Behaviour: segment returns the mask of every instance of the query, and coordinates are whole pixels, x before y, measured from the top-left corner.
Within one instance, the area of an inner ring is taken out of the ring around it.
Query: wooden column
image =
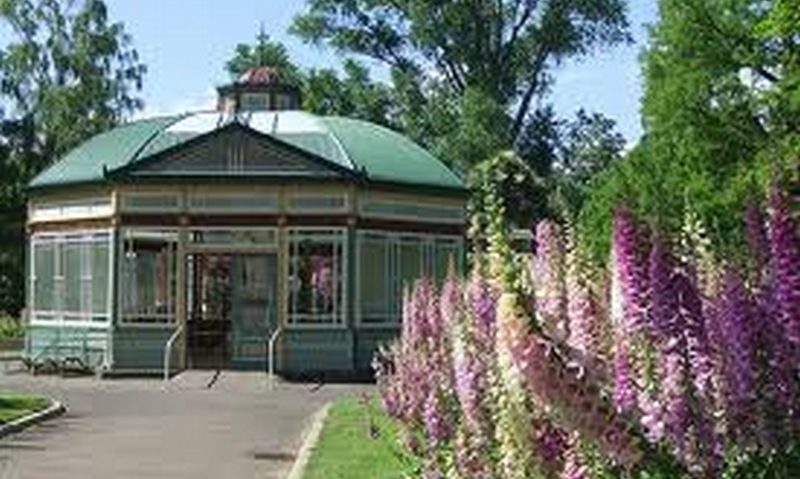
[[[185,216],[181,216],[178,231],[178,241],[176,255],[176,303],[175,307],[176,313],[176,328],[183,326],[184,330],[179,340],[179,368],[185,369],[187,365],[187,356],[188,352],[187,343],[187,337],[188,333],[186,330],[188,321],[186,300],[187,286],[186,261],[186,252],[189,239],[189,219]]]

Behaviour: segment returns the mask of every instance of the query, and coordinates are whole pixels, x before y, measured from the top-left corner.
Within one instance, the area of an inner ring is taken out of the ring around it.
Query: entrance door
[[[234,255],[233,265],[232,336],[231,334],[232,366],[238,368],[264,368],[267,357],[267,342],[277,323],[276,313],[277,285],[277,259],[275,255]]]
[[[189,350],[189,367],[197,369],[252,368],[264,366],[266,359],[266,341],[276,324],[277,262],[275,254],[255,254],[209,253],[192,253],[187,256],[188,286],[187,303],[188,319],[187,338]]]

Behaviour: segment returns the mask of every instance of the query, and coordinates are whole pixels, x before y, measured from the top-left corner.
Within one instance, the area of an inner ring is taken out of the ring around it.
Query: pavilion
[[[462,180],[432,155],[402,135],[381,126],[350,118],[318,116],[300,110],[300,93],[296,87],[282,83],[275,69],[253,68],[235,82],[219,88],[218,110],[133,121],[87,140],[32,180],[29,186],[28,223],[27,358],[31,364],[77,365],[102,373],[144,373],[191,368],[266,368],[271,342],[277,371],[284,374],[367,372],[377,345],[399,333],[403,286],[423,275],[441,281],[451,258],[462,262],[466,193]]]

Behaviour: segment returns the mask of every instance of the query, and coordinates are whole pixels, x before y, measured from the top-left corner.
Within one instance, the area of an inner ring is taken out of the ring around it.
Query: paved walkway
[[[264,374],[223,372],[210,389],[206,387],[214,373],[193,371],[179,376],[165,389],[159,380],[131,379],[100,380],[89,378],[32,377],[26,374],[0,375],[0,390],[13,390],[45,393],[65,403],[69,411],[64,416],[0,440],[0,479],[189,478],[195,479],[282,478],[288,473],[311,415],[326,402],[335,398],[371,390],[369,386],[295,384],[279,383],[273,391],[268,389]]]

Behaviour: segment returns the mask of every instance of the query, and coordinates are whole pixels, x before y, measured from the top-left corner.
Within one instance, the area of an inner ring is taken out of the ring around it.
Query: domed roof
[[[258,111],[240,117],[245,126],[293,146],[315,157],[352,171],[369,182],[388,183],[409,186],[425,186],[455,190],[465,189],[462,180],[434,156],[407,138],[389,129],[364,121],[340,117],[317,116],[303,111]],[[81,183],[104,182],[109,174],[184,143],[201,135],[211,133],[223,126],[219,112],[200,112],[189,114],[134,121],[93,137],[69,153],[33,179],[29,186],[35,188]]]

